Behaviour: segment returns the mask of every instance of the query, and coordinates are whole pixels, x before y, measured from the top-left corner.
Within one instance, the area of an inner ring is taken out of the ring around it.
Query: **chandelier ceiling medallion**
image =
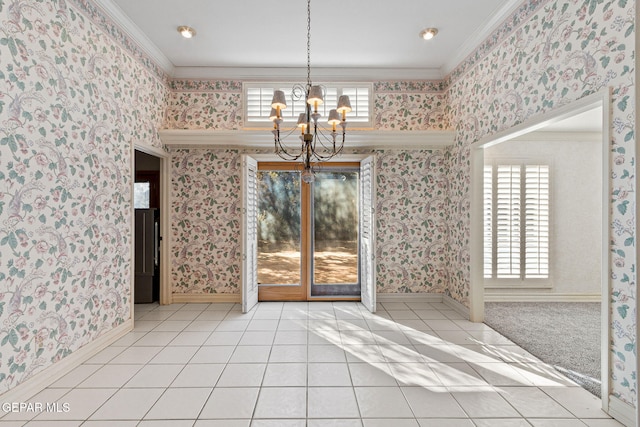
[[[275,90],[272,101],[270,118],[274,124],[273,132],[275,145],[275,153],[281,158],[288,161],[303,161],[302,181],[309,183],[314,181],[313,164],[329,160],[340,153],[344,146],[347,125],[346,114],[352,111],[349,98],[346,94],[339,97],[337,108],[329,111],[328,124],[332,126],[330,136],[323,133],[323,128],[317,124],[321,116],[318,112],[318,106],[324,103],[325,88],[311,83],[310,53],[311,29],[311,0],[307,0],[307,81],[306,85],[298,83],[293,86],[291,94],[292,101],[305,99],[305,112],[299,115],[297,125],[301,130],[300,140],[302,141],[300,148],[292,149],[286,146],[281,138],[282,110],[288,108],[283,90]],[[337,142],[337,124],[341,127],[342,138]],[[297,128],[293,128],[285,137],[291,135]]]

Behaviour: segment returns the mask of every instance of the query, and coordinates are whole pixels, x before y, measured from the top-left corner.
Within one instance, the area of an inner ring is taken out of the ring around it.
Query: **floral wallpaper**
[[[452,124],[456,131],[456,145],[452,151],[449,174],[451,185],[450,261],[451,271],[448,292],[459,301],[467,303],[469,287],[469,232],[470,144],[483,138],[592,93],[611,88],[613,117],[611,148],[611,246],[612,262],[610,266],[612,317],[612,352],[613,370],[611,378],[613,391],[619,398],[633,405],[637,404],[636,341],[635,312],[636,308],[635,221],[635,190],[634,79],[635,12],[634,2],[623,0],[557,0],[553,1],[528,1],[472,55],[452,73],[448,94]]]
[[[121,48],[93,5],[82,1],[44,0],[2,0],[0,4],[0,171],[0,393],[4,393],[99,337],[130,318],[131,232],[131,142],[140,140],[157,147],[161,146],[157,131],[162,121],[162,107],[167,90],[161,77],[150,71],[145,63]]]
[[[237,130],[243,127],[242,115],[242,83],[237,81],[208,81],[186,80],[172,80],[171,85],[171,92],[166,106],[164,127],[170,129],[199,129],[222,130]]]
[[[448,182],[446,174],[446,164],[448,155],[446,150],[425,150],[405,151],[385,150],[377,154],[376,175],[377,184],[376,205],[376,216],[377,224],[376,237],[377,289],[379,293],[444,293],[447,288],[447,245],[449,232],[447,212],[448,198]]]
[[[448,245],[447,210],[445,164],[446,150],[388,151],[380,152],[377,166],[379,186],[378,203],[378,291],[382,293],[421,292],[444,293],[447,285],[446,250]],[[240,181],[238,166],[229,156],[240,157],[236,151],[204,150],[172,150],[172,210],[173,250],[172,280],[174,293],[240,293],[241,281],[240,213],[232,219],[234,207],[221,215],[219,210],[226,205],[239,207]],[[166,110],[164,127],[172,129],[238,130],[242,128],[242,81],[188,80],[170,80],[171,92]],[[449,128],[445,82],[416,81],[412,82],[378,82],[374,84],[375,112],[375,128],[379,130],[440,130]],[[198,236],[216,233],[211,239],[194,239],[194,226]]]
[[[20,383],[130,318],[130,192],[131,144],[135,141],[162,148],[158,128],[229,130],[242,130],[241,82],[171,80],[90,0],[0,0],[0,181],[0,393]],[[393,131],[455,129],[456,146],[441,150],[386,150],[378,153],[378,275],[380,292],[444,292],[467,305],[469,288],[469,160],[471,143],[609,86],[612,92],[613,121],[611,147],[611,248],[613,393],[624,401],[637,405],[636,361],[635,168],[634,102],[635,3],[627,0],[528,0],[444,80],[435,82],[378,82],[374,84],[375,129]],[[172,150],[172,280],[175,293],[237,293],[239,284],[239,152],[232,150]]]
[[[166,109],[164,127],[168,129],[231,130],[238,130],[243,128],[242,81],[192,80],[176,80],[170,80],[171,91]],[[447,112],[448,100],[443,82],[421,82],[379,82],[374,85],[374,128],[378,130],[442,130],[450,128]]]
[[[443,82],[379,82],[374,85],[374,129],[379,130],[412,131],[429,130],[443,130],[450,129],[447,111],[448,101]]]
[[[171,175],[171,210],[172,254],[171,277],[174,293],[190,293],[194,294],[223,293],[239,294],[241,287],[241,191],[241,177],[240,156],[237,150],[227,150],[177,149],[171,151],[172,170]]]
[[[213,149],[177,149],[171,151],[172,161],[172,224],[172,260],[171,273],[174,293],[208,294],[215,293],[241,293],[241,215],[240,208],[241,180],[240,155],[237,150]],[[447,240],[446,191],[448,184],[445,171],[446,150],[411,150],[407,151],[381,151],[377,153],[377,241],[378,293],[413,293],[420,292],[443,293],[446,288],[446,244]]]

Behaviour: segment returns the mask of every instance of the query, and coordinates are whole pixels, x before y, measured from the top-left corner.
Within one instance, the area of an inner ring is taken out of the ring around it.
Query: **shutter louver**
[[[250,120],[262,121],[266,123],[270,122],[269,120],[269,116],[271,109],[271,101],[273,97],[274,89],[272,88],[248,88],[246,92],[245,99],[246,117]]]
[[[305,112],[306,107],[304,99],[294,100],[292,96],[293,83],[260,83],[256,84],[244,83],[244,94],[245,126],[254,126],[261,127],[272,126],[269,118],[274,90],[280,90],[284,91],[287,107],[281,111],[285,126],[294,126],[297,121],[299,114]],[[318,112],[322,117],[318,123],[328,128],[326,123],[330,110],[336,108],[339,96],[344,95],[349,95],[352,108],[352,112],[347,114],[347,123],[356,123],[360,126],[368,127],[372,126],[370,102],[372,89],[371,85],[348,85],[326,84],[321,86],[325,89],[324,98],[324,103],[318,107]]]
[[[342,95],[349,95],[352,108],[352,112],[348,115],[347,122],[365,122],[369,120],[369,92],[367,88],[342,88]],[[337,105],[337,100],[335,103],[330,105]]]

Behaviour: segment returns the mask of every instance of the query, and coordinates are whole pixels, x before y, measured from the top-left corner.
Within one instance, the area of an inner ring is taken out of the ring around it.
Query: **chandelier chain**
[[[310,33],[311,29],[311,0],[308,0],[307,9],[307,82],[308,88],[311,87],[310,64],[310,57],[311,35]]]
[[[318,120],[321,116],[318,111],[318,106],[324,103],[324,88],[320,86],[312,86],[311,75],[311,0],[307,0],[307,84],[306,91],[302,83],[294,83],[291,94],[292,100],[297,101],[304,98],[305,104],[305,112],[299,114],[297,126],[301,129],[300,139],[303,143],[300,151],[287,148],[280,133],[280,126],[283,121],[281,109],[287,108],[284,90],[275,90],[272,102],[272,109],[270,117],[274,124],[272,132],[274,136],[275,153],[282,158],[289,161],[303,160],[302,180],[308,183],[313,182],[314,168],[318,168],[318,163],[327,161],[341,153],[344,146],[347,125],[345,116],[351,109],[348,95],[340,95],[337,108],[329,111],[328,123],[332,126],[330,135],[325,135],[318,124]],[[336,137],[340,134],[335,130],[338,123],[341,127],[341,141],[336,141]],[[287,136],[291,135],[292,131]]]

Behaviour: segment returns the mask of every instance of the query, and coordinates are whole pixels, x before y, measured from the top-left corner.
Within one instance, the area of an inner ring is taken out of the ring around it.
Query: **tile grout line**
[[[380,310],[389,316],[387,317],[380,317],[398,326],[398,330],[394,331],[390,329],[373,330],[372,325],[367,322],[367,314],[362,312],[361,307],[357,306],[359,317],[350,311],[349,305],[343,310],[339,309],[340,305],[332,305],[332,309],[333,315],[332,319],[336,321],[336,329],[332,331],[337,334],[340,341],[339,348],[341,348],[345,357],[344,363],[346,367],[350,385],[349,387],[354,396],[361,426],[363,421],[361,409],[355,389],[353,372],[350,365],[357,363],[362,360],[366,364],[370,365],[375,362],[362,359],[349,361],[349,352],[346,347],[357,345],[369,345],[378,348],[383,345],[394,346],[398,346],[402,348],[407,348],[419,355],[422,361],[418,362],[427,366],[431,364],[424,354],[420,353],[416,347],[417,342],[407,335],[407,331],[414,330],[409,326],[402,325],[403,320],[418,320],[423,323],[428,327],[431,326],[415,311],[423,309],[417,306],[412,307],[406,306],[406,309],[401,310],[394,308],[390,311],[409,311],[419,319],[393,319],[386,310]],[[216,381],[201,407],[195,420],[188,419],[188,421],[193,421],[192,425],[197,422],[203,412],[222,376],[237,350],[241,347],[250,345],[252,344],[248,343],[241,345],[242,340],[248,332],[273,332],[270,343],[264,370],[262,374],[255,403],[252,414],[252,419],[255,418],[258,403],[263,389],[269,387],[265,385],[267,370],[271,362],[271,358],[275,346],[280,345],[293,345],[285,342],[282,344],[276,344],[277,337],[279,332],[295,332],[292,330],[279,330],[283,320],[294,321],[299,319],[286,314],[285,303],[280,307],[280,313],[275,328],[263,331],[259,330],[249,330],[250,325],[254,320],[258,321],[266,319],[255,319],[256,311],[247,322],[240,336],[233,347],[233,348],[222,369]],[[541,388],[541,386],[525,377],[528,383],[520,386],[514,385],[497,386],[483,376],[476,368],[474,363],[456,352],[455,355],[467,366],[481,379],[496,392],[498,396],[502,399],[519,415],[521,420],[530,425],[529,419],[524,416],[510,401],[499,393],[500,388],[508,389],[511,387],[521,387],[531,390],[537,390],[550,399],[566,411],[573,417],[568,419],[574,419],[586,425],[577,415],[566,407],[558,400]],[[146,362],[141,364],[141,367],[135,372],[103,402],[84,420],[81,420],[81,424],[87,423],[93,415],[112,400],[117,393],[121,390],[128,389],[142,389],[150,387],[126,387],[140,372],[148,366],[152,366],[157,364],[151,363],[161,352],[168,348],[174,348],[185,347],[180,345],[171,345],[177,338],[205,312],[212,305],[210,304],[203,308],[195,318],[190,320],[170,341],[160,346],[160,350]],[[201,341],[198,345],[193,345],[198,348],[189,358],[186,362],[179,363],[182,367],[172,380],[169,382],[168,386],[162,387],[164,390],[149,408],[143,417],[136,423],[139,425],[143,424],[144,419],[170,388],[176,389],[180,387],[171,387],[200,350],[206,347],[216,347],[216,345],[206,346],[205,344],[218,329],[225,320],[234,321],[237,317],[236,304],[226,308],[225,315],[222,320],[214,320],[219,322],[209,333],[205,339]],[[305,411],[307,424],[309,419],[309,387],[310,389],[309,376],[310,354],[313,348],[310,338],[312,331],[311,326],[313,320],[308,305],[305,311],[305,316],[306,328],[304,328],[306,344],[306,359],[305,363],[306,371],[305,389],[306,397],[305,401],[306,405]],[[117,358],[121,353],[111,357],[106,361],[99,365],[99,368],[89,374],[85,379],[81,380],[74,386],[66,391],[57,401],[61,401],[66,396],[74,390],[84,390],[78,386],[105,367],[108,366],[120,365],[119,363],[110,363]],[[137,342],[149,333],[154,331],[164,322],[171,321],[170,318],[178,312],[184,309],[187,305],[183,305],[165,319],[152,321],[159,323],[152,329],[145,331],[143,335],[126,346],[123,346],[125,350],[133,348],[154,347],[156,345],[144,346],[135,346],[136,341]],[[358,334],[351,334],[350,331],[365,331],[370,333],[373,337],[372,343],[360,343],[356,341],[345,344],[342,340],[343,336],[352,337]],[[456,318],[448,318],[441,308],[437,307],[432,307],[428,310],[440,313],[447,318],[442,320],[446,320],[455,323],[458,328],[467,335],[472,336],[471,331],[481,332],[480,330],[474,329],[466,329],[460,324],[455,322]],[[400,391],[413,416],[413,420],[417,421],[418,419],[407,397],[405,390],[398,380],[397,376],[391,372],[396,384],[393,388],[397,387]],[[451,385],[447,386],[443,382],[442,387],[445,387],[453,399],[467,417],[472,423],[476,424],[450,390],[458,386]],[[498,355],[491,356],[498,364],[498,358],[503,363],[509,366],[522,362],[515,362],[511,363]],[[381,353],[384,365],[390,369],[390,356]],[[148,312],[138,320],[142,320],[149,314],[157,310],[157,308]],[[358,328],[351,329],[349,324],[358,325]],[[114,389],[111,387],[100,387],[97,389]],[[491,419],[491,417],[480,417],[476,419]],[[399,332],[397,339],[394,339],[394,333]],[[374,385],[361,386],[364,387],[378,387]],[[47,389],[57,390],[58,388],[47,387]],[[430,330],[438,336],[438,331]],[[155,331],[157,332],[177,332],[175,331]],[[376,337],[384,337],[382,342]],[[444,338],[440,338],[445,342],[449,340]],[[465,344],[453,344],[456,346],[461,346]],[[437,362],[446,365],[450,364],[443,362]],[[317,345],[323,345],[319,340]],[[400,363],[413,363],[411,362],[397,362]],[[361,319],[365,324],[359,323]],[[316,362],[320,364],[329,362]],[[325,343],[325,345],[331,345],[331,343]],[[295,386],[283,386],[287,388]],[[545,417],[541,417],[538,419],[545,419]],[[380,333],[385,331],[385,335]],[[35,420],[37,416],[30,420]],[[188,331],[191,332],[200,332],[198,331]],[[228,331],[218,331],[221,332],[230,332]],[[389,343],[384,342],[388,339]],[[418,331],[422,333],[427,331]],[[184,345],[191,347],[189,344]],[[395,342],[401,340],[403,342]],[[246,362],[238,362],[242,364]]]

